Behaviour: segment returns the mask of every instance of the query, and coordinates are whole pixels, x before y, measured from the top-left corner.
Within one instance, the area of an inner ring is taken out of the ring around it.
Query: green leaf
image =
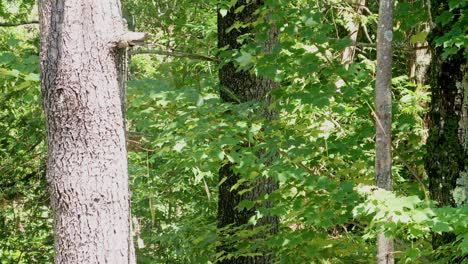
[[[253,59],[252,55],[247,52],[243,51],[241,51],[241,56],[238,57],[234,60],[238,62],[241,67],[245,68],[251,63]]]
[[[452,229],[446,222],[436,221],[435,222],[433,227],[433,231],[437,233],[448,232],[452,230]]]
[[[220,9],[219,12],[223,18],[224,17],[227,15],[228,10],[226,9]]]
[[[448,11],[444,11],[443,13],[436,18],[436,23],[440,23],[443,26],[447,25],[449,23],[453,20],[454,16],[454,14]]]
[[[463,237],[461,242],[459,246],[463,254],[467,254],[468,252],[468,234],[465,234]]]
[[[18,77],[20,73],[19,71],[15,69],[11,70],[3,68],[0,68],[0,75],[15,77]]]
[[[416,261],[418,257],[419,257],[421,253],[419,249],[417,248],[410,248],[406,250],[405,254],[407,258],[407,261]]]
[[[450,11],[452,11],[457,8],[461,8],[467,6],[468,4],[468,2],[465,0],[449,0],[449,7]]]
[[[24,80],[28,81],[32,81],[39,82],[40,80],[39,74],[31,73],[28,74],[28,75],[24,77]]]
[[[234,13],[237,13],[235,14],[242,12],[244,10],[245,6],[246,5],[243,5],[239,6],[239,7],[235,9]]]
[[[413,35],[410,40],[410,41],[412,44],[416,44],[418,42],[425,42],[429,32],[423,31],[417,34]]]
[[[225,154],[223,150],[222,150],[217,153],[217,157],[221,160],[225,160],[224,159]]]

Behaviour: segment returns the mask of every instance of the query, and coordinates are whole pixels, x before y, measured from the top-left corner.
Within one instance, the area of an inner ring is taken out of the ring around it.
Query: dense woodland
[[[468,55],[468,0],[379,0],[269,0],[131,1],[127,0],[69,1],[0,0],[0,263],[379,263],[468,263]]]

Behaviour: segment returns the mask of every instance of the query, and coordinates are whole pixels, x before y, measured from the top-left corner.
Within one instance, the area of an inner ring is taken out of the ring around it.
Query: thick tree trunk
[[[54,214],[55,248],[55,263],[135,263],[131,239],[130,206],[124,122],[119,89],[117,66],[118,47],[125,47],[131,41],[146,36],[142,34],[127,32],[122,21],[119,0],[83,1],[59,1],[39,1],[41,40],[41,85],[48,137],[48,166],[47,175]]]
[[[410,60],[409,75],[410,79],[416,84],[423,85],[427,83],[426,76],[427,78],[427,71],[429,67],[431,59],[431,54],[429,50],[420,48],[422,46],[428,45],[425,43],[417,43],[415,46],[416,50],[414,51]]]
[[[238,226],[247,224],[249,219],[255,214],[256,206],[250,210],[237,211],[236,206],[243,200],[257,200],[261,195],[272,192],[278,188],[277,182],[271,178],[259,180],[253,184],[253,190],[242,195],[239,195],[236,190],[231,191],[231,187],[238,182],[240,176],[233,173],[231,169],[231,165],[227,164],[219,170],[219,177],[221,181],[224,178],[228,179],[219,186],[218,217],[218,227],[221,228],[229,225]],[[228,63],[220,68],[219,72],[220,86],[221,84],[220,94],[223,101],[235,103],[253,101],[268,101],[268,93],[277,86],[273,81],[263,77],[255,76],[246,71],[238,71],[233,63]],[[242,46],[237,40],[238,37],[249,32],[249,28],[227,31],[236,21],[245,23],[256,19],[254,12],[262,5],[262,1],[249,1],[243,0],[237,2],[236,6],[232,7],[224,17],[218,12],[218,44],[219,48],[227,47],[230,49],[238,49]],[[225,260],[221,263],[272,263],[273,259],[271,252],[259,252],[264,255],[260,257],[240,257],[235,259]],[[264,216],[257,225],[269,225],[271,229],[269,233],[273,234],[277,232],[278,218],[271,216]],[[269,39],[263,44],[264,48],[264,52],[271,52],[278,35],[276,28],[272,27],[269,32]],[[228,245],[223,245],[218,249],[227,252],[236,251]],[[244,11],[235,13],[234,10],[243,5],[245,5]],[[266,118],[273,118],[273,114],[266,110],[265,111]],[[260,206],[270,206],[267,203]]]
[[[377,43],[377,67],[375,93],[376,131],[376,147],[375,170],[375,180],[378,187],[388,190],[392,190],[392,180],[391,169],[392,165],[391,146],[391,122],[392,116],[391,93],[392,65],[393,5],[393,0],[381,0],[379,10],[378,32]],[[394,263],[393,246],[393,241],[385,237],[384,233],[379,233],[377,237],[377,263],[388,264]]]
[[[458,53],[447,58],[442,57],[443,47],[436,47],[435,39],[442,36],[450,30],[451,24],[443,26],[437,23],[429,37],[429,42],[432,52],[432,59],[429,73],[429,82],[431,89],[430,129],[427,144],[426,168],[429,179],[429,186],[431,197],[441,206],[457,206],[452,194],[456,187],[457,179],[461,177],[464,171],[466,178],[467,160],[466,136],[467,122],[467,79],[468,75],[467,68],[468,64],[462,48]],[[448,9],[448,1],[433,0],[431,4],[433,17],[436,17]],[[451,234],[433,235],[433,247],[435,248],[452,241],[455,237]]]

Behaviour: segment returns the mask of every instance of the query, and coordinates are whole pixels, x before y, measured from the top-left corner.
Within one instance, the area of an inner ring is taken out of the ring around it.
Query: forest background
[[[395,241],[395,258],[398,263],[464,263],[468,252],[468,188],[466,128],[467,124],[467,35],[466,0],[435,1],[396,1],[393,40],[392,118],[393,192],[374,188],[375,126],[374,95],[378,1],[281,1],[265,1],[251,21],[235,23],[228,31],[249,31],[238,38],[239,49],[218,48],[217,20],[232,13],[243,14],[249,1],[123,1],[123,13],[131,30],[151,33],[151,37],[144,46],[130,49],[126,105],[129,171],[132,194],[132,212],[138,263],[214,263],[243,257],[252,258],[263,252],[273,252],[277,261],[283,263],[367,263],[375,259],[377,233],[383,232]],[[53,223],[45,177],[47,146],[40,90],[39,67],[39,35],[35,0],[0,1],[0,251],[0,262],[5,263],[50,263],[53,259]],[[279,184],[277,189],[254,200],[241,200],[237,210],[254,212],[247,225],[219,228],[217,216],[219,188],[226,180],[220,172],[226,164],[234,164],[231,168],[239,178],[229,191],[243,194],[253,190],[248,185],[266,176]],[[232,103],[220,98],[218,69],[231,62],[241,71],[273,80],[277,85],[268,101],[245,101],[232,94]],[[265,226],[255,224],[268,215],[279,218],[278,231],[265,236]],[[278,28],[278,39],[271,51],[265,54],[262,43],[268,39],[266,32],[272,25]],[[271,112],[276,118],[267,118],[264,112]],[[220,250],[220,245],[229,245],[230,250]]]

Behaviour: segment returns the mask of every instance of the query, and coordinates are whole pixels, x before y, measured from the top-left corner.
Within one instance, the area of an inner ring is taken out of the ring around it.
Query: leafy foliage
[[[468,22],[468,17],[467,11],[468,3],[464,1],[451,0],[444,4],[448,4],[448,10],[445,10],[436,16],[435,23],[437,24],[442,28],[448,28],[447,32],[441,36],[437,37],[435,41],[436,45],[444,49],[443,57],[446,58],[457,53],[460,49],[461,50],[465,49],[468,45],[468,41],[466,25]],[[465,53],[465,59],[467,56]]]
[[[408,49],[396,49],[393,85],[393,140],[395,192],[388,192],[372,187],[374,175],[374,111],[372,106],[375,69],[375,49],[369,41],[375,42],[377,3],[368,3],[364,12],[357,15],[352,1],[265,1],[265,7],[257,11],[260,17],[247,25],[239,23],[229,30],[249,26],[253,31],[237,40],[244,45],[238,50],[216,49],[216,17],[235,5],[236,1],[162,1],[124,1],[124,14],[130,27],[154,35],[147,48],[216,56],[220,63],[134,53],[131,58],[127,97],[127,114],[129,173],[131,178],[133,223],[139,263],[213,263],[241,256],[255,256],[261,248],[275,252],[277,263],[367,263],[373,261],[375,253],[375,234],[382,231],[396,239],[397,261],[404,263],[435,262],[443,263],[466,256],[468,249],[467,206],[460,204],[459,208],[437,208],[428,198],[423,161],[427,128],[428,87],[415,83],[408,75]],[[3,263],[49,263],[52,258],[52,223],[45,185],[45,133],[39,91],[37,29],[33,26],[0,29],[0,173],[0,238],[0,258]],[[277,180],[280,186],[274,193],[260,197],[257,201],[244,200],[238,206],[238,210],[249,210],[255,205],[270,204],[259,208],[246,226],[217,228],[216,214],[219,180],[219,169],[229,162],[240,179],[231,191],[242,193],[249,192],[248,184],[266,176]],[[217,73],[218,65],[231,62],[241,69],[276,80],[279,87],[272,92],[272,100],[267,103],[225,104],[219,99]],[[399,1],[396,10],[395,38],[397,47],[409,47],[430,37],[424,29],[429,19],[424,1]],[[460,49],[466,40],[464,26],[466,6],[463,1],[449,1],[450,11],[436,18],[436,22],[451,26],[449,33],[437,41],[449,54],[453,48]],[[32,1],[17,1],[20,7],[13,9],[0,2],[0,18],[15,13],[10,21],[22,21],[29,16]],[[273,236],[260,236],[268,226],[254,226],[265,215],[277,215],[280,220],[279,232]],[[431,233],[451,232],[457,237],[454,242],[436,250],[430,246]],[[279,41],[270,54],[265,54],[261,42],[267,39],[266,32],[272,23],[279,29]],[[360,27],[357,42],[370,44],[355,48],[349,40],[349,24],[356,16]],[[355,49],[354,62],[342,65],[342,52],[351,46]],[[219,251],[220,242],[232,244],[236,250],[232,252]],[[270,121],[264,118],[264,111],[275,113],[278,117]]]
[[[38,65],[37,30],[31,27],[9,30],[0,28],[0,140],[0,238],[0,258],[3,263],[51,262],[52,254],[52,222],[45,185],[45,131],[40,98]]]

